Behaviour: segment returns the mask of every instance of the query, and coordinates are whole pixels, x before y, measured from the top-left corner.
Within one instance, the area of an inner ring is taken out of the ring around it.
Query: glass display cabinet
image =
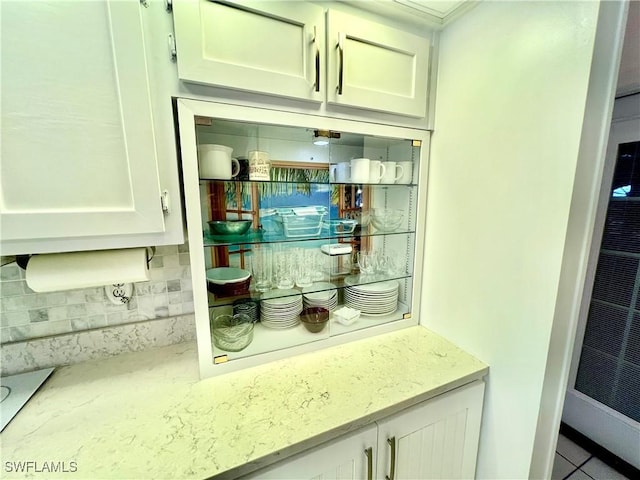
[[[429,132],[252,108],[178,99],[179,131],[201,376],[209,376],[328,346],[415,325],[420,286],[423,233],[420,224],[424,202],[420,185],[425,182]]]

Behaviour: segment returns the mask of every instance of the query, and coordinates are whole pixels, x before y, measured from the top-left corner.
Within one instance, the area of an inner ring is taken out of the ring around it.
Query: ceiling
[[[394,0],[394,1],[435,17],[441,20],[443,24],[456,14],[456,11],[462,8],[466,8],[468,4],[473,2],[465,0]]]

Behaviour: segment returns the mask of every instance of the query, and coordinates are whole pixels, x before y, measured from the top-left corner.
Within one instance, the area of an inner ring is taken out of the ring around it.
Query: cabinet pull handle
[[[320,93],[320,49],[318,40],[317,35],[317,28],[318,27],[314,26],[314,31],[313,42],[316,48],[315,55],[315,91]]]
[[[367,458],[367,480],[372,480],[373,478],[373,456],[372,447],[368,447],[368,448],[364,450],[364,452]]]
[[[343,86],[344,64],[344,46],[345,34],[340,32],[338,34],[338,42],[337,47],[339,51],[339,65],[338,82],[337,91],[338,95],[343,95]]]
[[[391,448],[391,458],[390,471],[389,475],[385,476],[386,480],[394,480],[395,474],[396,451],[396,446],[395,435],[394,437],[388,438],[387,441]]]

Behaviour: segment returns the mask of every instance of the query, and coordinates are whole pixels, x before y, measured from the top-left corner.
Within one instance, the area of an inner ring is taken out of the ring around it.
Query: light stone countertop
[[[314,446],[444,392],[483,377],[489,371],[487,366],[439,336],[420,326],[402,330],[200,381],[195,343],[180,344],[59,368],[1,434],[2,478],[97,478],[160,479],[205,478],[220,474],[222,478],[233,478]],[[75,473],[34,473],[33,469],[46,469],[45,462],[56,463],[68,471],[75,465]],[[7,463],[35,461],[30,474],[10,472]]]

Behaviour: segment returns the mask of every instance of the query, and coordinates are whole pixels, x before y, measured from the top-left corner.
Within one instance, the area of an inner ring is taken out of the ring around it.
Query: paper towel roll
[[[117,283],[125,283],[149,280],[149,273],[147,263],[147,253],[145,248],[79,252],[48,254],[35,255],[30,258],[26,270],[26,283],[34,292],[44,292],[101,286]]]

